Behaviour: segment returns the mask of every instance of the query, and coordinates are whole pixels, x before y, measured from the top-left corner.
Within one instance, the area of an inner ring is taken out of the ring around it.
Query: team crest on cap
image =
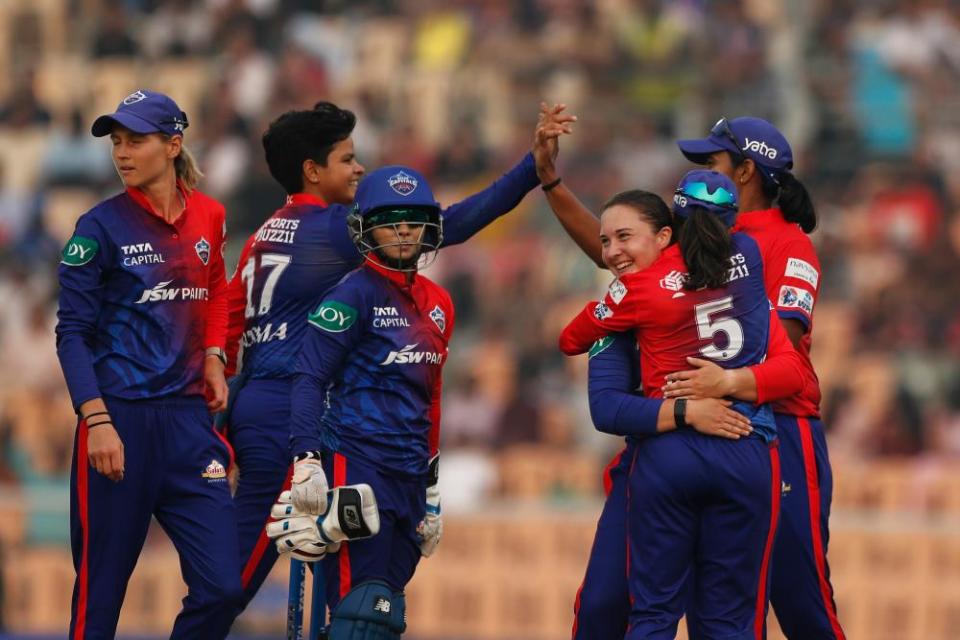
[[[395,192],[401,195],[406,196],[412,193],[418,187],[418,179],[403,171],[401,171],[388,178],[388,184]]]
[[[445,314],[438,304],[430,311],[429,316],[434,322],[442,332],[445,331]]]
[[[121,103],[128,106],[136,103],[146,99],[147,95],[143,93],[142,89],[135,92],[127,96]]]
[[[209,261],[211,246],[207,240],[201,236],[200,240],[195,245],[195,249],[198,256],[205,266]]]

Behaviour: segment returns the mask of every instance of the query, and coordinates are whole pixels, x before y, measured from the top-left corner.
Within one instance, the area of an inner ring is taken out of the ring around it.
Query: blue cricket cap
[[[426,179],[417,171],[408,167],[394,165],[380,168],[366,175],[359,184],[356,195],[356,208],[363,217],[374,211],[392,208],[405,209],[431,209],[439,211],[440,206],[434,197],[432,190]]]
[[[186,115],[170,97],[161,93],[145,90],[138,90],[122,100],[114,113],[100,116],[94,122],[91,128],[92,136],[99,137],[109,135],[117,123],[138,134],[146,134],[158,132],[170,135],[183,135],[183,131],[189,124]]]
[[[737,191],[733,181],[719,172],[707,170],[692,170],[683,176],[675,192],[673,200],[673,211],[675,215],[684,218],[689,218],[693,207],[703,207],[721,219],[726,226],[732,226],[738,210]]]
[[[729,120],[722,118],[715,124],[706,138],[682,140],[678,141],[678,147],[689,160],[696,164],[705,164],[710,155],[719,151],[727,151],[750,159],[760,166],[766,176],[777,182],[777,174],[783,171],[789,171],[793,166],[792,150],[786,139],[778,129],[768,121],[754,117],[742,117]]]

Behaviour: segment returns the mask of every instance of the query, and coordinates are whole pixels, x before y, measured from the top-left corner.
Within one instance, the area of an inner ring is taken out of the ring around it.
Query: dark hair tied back
[[[782,172],[778,177],[780,188],[777,203],[787,221],[797,223],[805,233],[810,233],[817,227],[817,215],[811,198],[805,186],[790,172]]]
[[[691,215],[686,219],[675,217],[675,224],[678,228],[680,250],[687,268],[688,276],[684,286],[687,290],[697,290],[703,288],[713,289],[723,287],[727,281],[729,270],[729,260],[732,253],[733,245],[729,230],[716,215],[701,206],[691,209]]]

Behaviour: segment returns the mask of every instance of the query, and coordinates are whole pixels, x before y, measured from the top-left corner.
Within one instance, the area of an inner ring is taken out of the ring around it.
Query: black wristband
[[[87,426],[88,430],[93,428],[99,426],[106,424],[113,424],[112,421],[108,420],[105,420],[91,424],[87,422]]]
[[[80,416],[84,420],[88,420],[92,417],[103,415],[105,415],[109,416],[109,413],[106,411],[101,411],[99,412],[94,412],[89,414],[85,416]]]
[[[294,456],[294,463],[309,459],[321,460],[321,454],[319,450],[309,451],[303,452]]]
[[[687,401],[684,397],[679,399],[675,400],[674,407],[674,416],[675,424],[678,429],[682,429],[689,426],[685,419],[686,407]]]
[[[561,177],[557,177],[555,180],[541,186],[541,187],[544,192],[548,192],[557,186],[561,183],[562,179]]]

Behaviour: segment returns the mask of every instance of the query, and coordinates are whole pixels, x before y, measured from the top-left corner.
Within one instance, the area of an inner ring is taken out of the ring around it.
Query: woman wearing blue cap
[[[810,357],[813,326],[813,311],[819,293],[821,269],[813,244],[807,235],[817,226],[816,212],[805,186],[792,174],[793,152],[785,137],[771,123],[756,117],[743,117],[719,120],[705,139],[678,141],[678,146],[689,160],[720,172],[735,182],[741,197],[737,228],[756,239],[764,258],[766,291],[801,358],[806,383],[801,393],[773,404],[781,444],[783,479],[790,492],[784,496],[782,521],[774,552],[774,569],[771,585],[771,601],[782,630],[790,640],[841,640],[845,637],[837,616],[827,560],[832,484],[832,473],[823,424],[820,420],[820,388]],[[694,369],[678,373],[669,380],[668,396],[694,394],[705,396],[722,394],[724,390],[717,368],[699,365]]]
[[[182,142],[188,119],[170,97],[144,89],[127,96],[113,113],[95,120],[92,135],[110,137],[114,162],[126,191],[100,203],[79,218],[74,235],[64,249],[59,270],[60,291],[56,349],[79,418],[72,471],[71,536],[77,578],[73,592],[70,638],[113,638],[125,591],[153,517],[157,518],[177,548],[188,592],[170,637],[224,637],[240,596],[234,509],[226,479],[229,456],[226,445],[213,433],[210,412],[221,411],[227,400],[223,355],[226,327],[226,283],[222,254],[225,232],[224,207],[195,189],[201,175]]]
[[[440,208],[427,181],[414,169],[392,165],[372,172],[359,183],[354,210],[348,220],[352,240],[365,259],[362,265],[342,279],[312,311],[292,384],[290,449],[298,464],[318,462],[334,487],[360,483],[371,485],[379,508],[380,533],[370,538],[345,543],[323,560],[331,619],[330,637],[351,638],[364,627],[369,637],[398,638],[405,628],[403,588],[412,577],[421,555],[430,556],[442,535],[438,478],[441,373],[454,323],[454,308],[446,291],[417,272],[444,242]],[[282,535],[282,529],[271,525],[267,533]]]
[[[627,487],[627,518],[630,614],[626,638],[673,638],[690,596],[703,613],[704,637],[762,637],[766,608],[766,584],[778,510],[780,482],[773,417],[766,400],[795,393],[803,384],[796,370],[796,357],[779,323],[772,322],[763,286],[763,270],[757,244],[747,236],[728,232],[736,212],[735,186],[717,172],[697,171],[685,175],[675,195],[673,227],[680,239],[650,261],[631,248],[633,231],[627,213],[609,206],[601,216],[603,260],[617,277],[602,303],[590,303],[561,334],[561,348],[569,355],[586,352],[593,340],[606,339],[594,347],[591,362],[591,409],[599,429],[635,437]],[[739,384],[729,414],[715,417],[710,429],[687,429],[689,408],[702,400],[662,400],[662,377],[682,366],[691,354],[721,363],[724,368],[750,367],[733,373]],[[644,399],[631,395],[618,351],[607,332],[636,331],[641,356]],[[669,236],[673,230],[664,224],[656,233]],[[759,366],[770,348],[771,358]]]

